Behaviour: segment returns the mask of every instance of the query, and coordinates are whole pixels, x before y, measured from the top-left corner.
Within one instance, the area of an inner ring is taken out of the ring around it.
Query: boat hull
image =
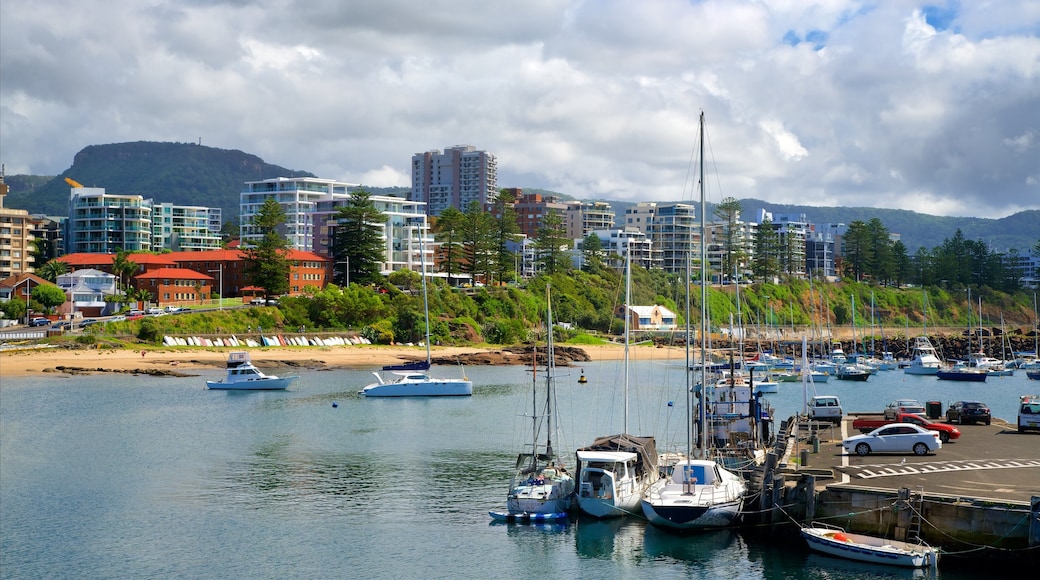
[[[945,380],[967,382],[985,382],[988,376],[986,372],[943,371],[940,371],[936,373],[936,377],[941,380]]]
[[[429,379],[427,380],[410,380],[388,383],[375,383],[362,389],[359,394],[365,397],[420,397],[443,396],[472,396],[472,382],[464,379]]]
[[[211,390],[283,390],[287,389],[291,382],[299,377],[287,377],[271,378],[229,383],[222,381],[207,381],[207,388]]]
[[[489,511],[489,515],[496,521],[515,523],[535,523],[556,522],[565,521],[570,515],[566,512],[540,513],[513,513],[507,512]]]
[[[830,528],[803,528],[800,533],[811,549],[832,556],[864,562],[911,568],[928,567],[937,564],[939,550],[926,546],[850,533]]]

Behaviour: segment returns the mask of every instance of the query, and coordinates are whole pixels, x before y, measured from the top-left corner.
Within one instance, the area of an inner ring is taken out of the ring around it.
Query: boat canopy
[[[642,463],[642,468],[648,471],[656,470],[658,465],[658,456],[654,437],[644,437],[625,434],[617,434],[597,438],[589,445],[578,450],[578,452],[591,451],[618,451],[635,453],[638,457],[637,470]]]
[[[387,371],[424,371],[429,370],[430,364],[428,361],[422,360],[420,361],[416,361],[394,365],[387,365],[382,367],[382,370]]]

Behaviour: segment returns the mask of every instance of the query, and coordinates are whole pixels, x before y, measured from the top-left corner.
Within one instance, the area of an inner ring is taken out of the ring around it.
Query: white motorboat
[[[280,377],[264,374],[252,364],[249,353],[245,351],[235,351],[230,353],[226,365],[226,375],[224,380],[218,381],[207,381],[207,388],[215,390],[285,390],[293,380],[297,380],[297,376]]]
[[[864,562],[914,568],[931,567],[936,565],[940,554],[939,550],[923,543],[913,543],[887,539],[874,536],[846,532],[839,528],[829,527],[802,527],[801,534],[811,549],[833,556]]]
[[[914,344],[911,361],[908,366],[904,367],[904,373],[915,375],[936,375],[941,367],[941,361],[936,355],[936,351],[926,336],[922,335],[917,337]]]

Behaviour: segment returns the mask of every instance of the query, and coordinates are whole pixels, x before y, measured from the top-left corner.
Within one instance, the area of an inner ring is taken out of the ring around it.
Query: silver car
[[[919,456],[923,456],[930,452],[934,452],[941,448],[942,444],[939,433],[910,423],[895,423],[880,427],[866,434],[852,436],[842,440],[842,445],[846,452],[863,456],[873,453],[913,453]]]

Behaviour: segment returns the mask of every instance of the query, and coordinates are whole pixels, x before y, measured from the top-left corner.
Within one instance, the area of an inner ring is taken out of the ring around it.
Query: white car
[[[842,445],[846,452],[863,456],[873,453],[913,453],[920,456],[937,451],[942,445],[940,434],[917,425],[908,423],[892,423],[878,428],[866,434],[852,436],[842,440]]]

